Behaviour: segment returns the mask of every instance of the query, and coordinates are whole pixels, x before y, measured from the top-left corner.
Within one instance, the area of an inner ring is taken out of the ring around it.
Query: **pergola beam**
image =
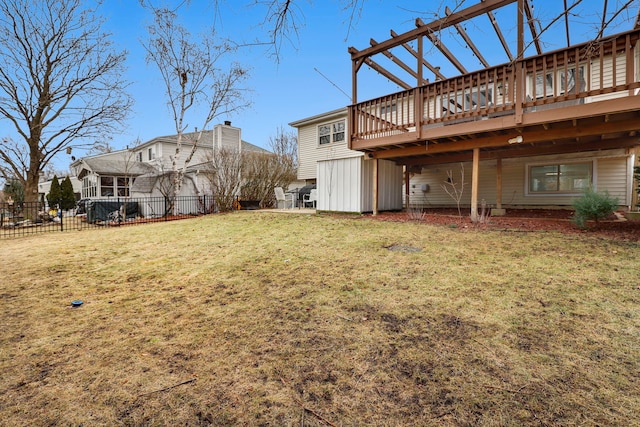
[[[431,64],[425,59],[420,57],[420,55],[407,43],[403,43],[402,46],[411,54],[417,59],[421,61],[422,65],[428,68],[436,77],[436,78],[444,80],[446,77],[440,71],[439,67],[436,67]],[[399,35],[392,30],[390,31],[391,37],[399,37]]]
[[[388,50],[381,53],[388,58],[406,72],[417,80],[419,80],[418,74],[409,66],[405,63],[399,59]],[[371,46],[376,46],[374,45],[380,44],[372,38],[370,41]],[[421,85],[426,82],[422,81],[417,84]]]
[[[455,13],[450,16],[442,18],[393,38],[377,45],[352,54],[352,60],[356,60],[363,57],[369,57],[384,51],[411,41],[416,39],[420,36],[426,36],[430,33],[438,31],[473,18],[480,15],[513,3],[518,0],[485,0],[473,6]]]
[[[370,67],[378,73],[392,81],[396,84],[401,87],[405,90],[408,90],[412,88],[412,86],[402,80],[378,64],[370,58],[365,58],[364,62]]]
[[[569,21],[568,17],[568,13],[566,13],[564,14],[565,18],[565,29],[567,41],[567,47],[571,47],[570,40]],[[564,0],[564,9],[566,12],[567,8],[567,0]]]
[[[524,4],[525,8],[525,12],[527,19],[528,24],[533,40],[538,55],[542,54],[542,49],[538,34],[536,28],[531,5],[530,0],[525,0]]]
[[[511,52],[504,36],[500,28],[496,18],[492,11],[488,11],[487,14],[500,41],[508,57],[510,62],[512,62],[514,58]]]
[[[455,56],[443,43],[439,37],[435,33],[431,32],[426,35],[431,41],[436,48],[457,68],[460,73],[465,74],[469,72],[466,69]],[[424,24],[419,18],[415,20],[417,26],[424,26]]]
[[[461,24],[455,24],[454,26],[460,35],[462,37],[474,54],[485,68],[489,68],[490,64],[486,60],[475,45]],[[451,16],[453,12],[451,10],[448,6],[445,9],[445,13],[447,16]]]

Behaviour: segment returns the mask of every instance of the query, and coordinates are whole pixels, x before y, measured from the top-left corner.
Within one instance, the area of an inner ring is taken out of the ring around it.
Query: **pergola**
[[[445,8],[444,15],[428,23],[416,18],[415,29],[399,34],[392,30],[389,39],[380,42],[371,39],[369,47],[361,50],[349,48],[352,64],[352,104],[349,110],[349,148],[362,151],[371,159],[390,159],[407,167],[407,189],[410,167],[439,163],[473,161],[471,216],[477,215],[478,164],[481,159],[497,159],[499,165],[503,158],[637,146],[640,129],[640,96],[634,96],[640,86],[635,45],[640,38],[640,13],[632,0],[614,5],[607,0],[601,0],[601,19],[592,39],[574,46],[570,16],[584,0],[563,1],[561,13],[544,23],[535,17],[531,0],[483,0],[463,9]],[[552,73],[566,81],[577,78],[579,64],[586,60],[599,66],[600,78],[584,78],[585,82],[574,82],[575,89],[562,91],[555,87],[533,97],[526,94],[527,80]],[[401,92],[362,102],[358,101],[358,74],[364,64],[401,88]],[[489,23],[507,59],[506,63],[492,64],[465,26],[474,26],[479,19]],[[468,70],[454,47],[448,47],[441,36],[444,30],[453,32],[480,63],[482,70]],[[548,29],[564,26],[562,43],[567,45],[545,52],[544,37]],[[515,13],[515,46],[509,44],[503,24],[496,19],[496,12]],[[624,69],[617,69],[613,60],[613,83],[609,85],[605,73],[607,57],[626,57]],[[613,36],[608,33],[612,24],[626,19],[629,23],[627,33]],[[609,101],[590,103],[584,101],[611,93],[626,95]],[[445,98],[455,107],[440,101],[446,112],[429,110],[432,100]],[[439,52],[440,63],[432,62],[433,51]],[[374,213],[377,209],[377,191],[374,187]],[[393,116],[382,113],[393,107]],[[501,181],[498,176],[497,188],[500,194]],[[493,93],[492,103],[484,98]],[[447,75],[444,69],[453,70],[453,75]]]

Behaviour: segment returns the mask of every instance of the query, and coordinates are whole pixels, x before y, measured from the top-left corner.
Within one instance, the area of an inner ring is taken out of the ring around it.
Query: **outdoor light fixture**
[[[518,144],[523,142],[523,138],[520,134],[519,136],[509,139],[508,142],[510,144]]]

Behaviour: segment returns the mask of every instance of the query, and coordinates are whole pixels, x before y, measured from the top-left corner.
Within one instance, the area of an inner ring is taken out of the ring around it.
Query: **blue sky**
[[[282,45],[279,63],[270,57],[267,46],[240,47],[234,59],[249,68],[251,76],[247,83],[253,106],[242,113],[222,118],[218,121],[231,120],[233,125],[241,128],[244,140],[266,148],[270,139],[281,125],[288,129],[287,123],[346,106],[351,100],[342,92],[351,93],[351,63],[347,48],[367,49],[371,37],[379,42],[390,38],[389,29],[401,34],[414,28],[415,18],[419,17],[428,22],[434,19],[434,11],[442,13],[445,5],[455,8],[455,0],[409,1],[366,0],[360,14],[349,29],[350,11],[344,9],[345,0],[295,0],[296,13],[302,24],[297,37]],[[106,0],[101,11],[107,20],[106,29],[112,33],[116,46],[129,51],[127,78],[132,82],[129,90],[135,101],[134,111],[121,135],[114,135],[111,145],[117,149],[124,148],[137,138],[146,141],[157,136],[175,134],[174,125],[166,105],[163,84],[157,71],[152,64],[147,65],[141,42],[146,36],[146,27],[151,21],[151,15],[140,6],[138,0]],[[220,0],[216,10],[214,0],[192,0],[189,6],[180,9],[180,22],[196,34],[206,26],[215,25],[219,34],[240,43],[250,43],[267,37],[260,25],[265,15],[264,8],[255,5],[255,0]],[[592,38],[595,34],[604,0],[583,0],[572,19],[572,44]],[[494,64],[508,62],[487,19],[465,27],[486,58]],[[359,75],[359,101],[401,89],[373,73],[363,69]],[[458,54],[470,71],[482,68],[456,34],[441,34],[446,46]],[[533,0],[534,12],[544,26],[562,10],[563,2],[559,0]],[[495,13],[506,36],[515,50],[515,14],[507,10]],[[555,31],[564,29],[564,20],[560,22],[545,35],[546,49],[562,48],[566,43],[563,33]],[[624,24],[612,28],[608,33],[625,31],[631,28],[638,9],[638,1],[618,19]],[[70,159],[63,152],[56,161],[56,169],[66,169]],[[429,51],[429,61],[436,63],[444,62],[437,51]],[[627,1],[609,0],[610,10]],[[443,71],[450,77],[457,73],[444,66]],[[475,4],[477,0],[466,0],[464,8]],[[192,119],[190,126],[201,126]],[[83,153],[73,152],[78,157]]]

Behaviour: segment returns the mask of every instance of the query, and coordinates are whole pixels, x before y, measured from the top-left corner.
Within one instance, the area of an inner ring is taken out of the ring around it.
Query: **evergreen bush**
[[[610,196],[608,192],[598,193],[589,187],[584,192],[582,197],[573,201],[573,206],[575,210],[573,221],[579,228],[586,228],[586,220],[594,220],[597,226],[599,220],[607,217],[613,213],[618,207],[618,199]]]
[[[62,182],[60,187],[61,193],[61,209],[68,210],[74,208],[75,204],[75,196],[73,188],[73,184],[71,182],[70,178],[67,176]]]
[[[46,196],[48,204],[50,208],[56,207],[61,201],[62,196],[61,189],[58,179],[55,174],[51,183],[50,191]]]

